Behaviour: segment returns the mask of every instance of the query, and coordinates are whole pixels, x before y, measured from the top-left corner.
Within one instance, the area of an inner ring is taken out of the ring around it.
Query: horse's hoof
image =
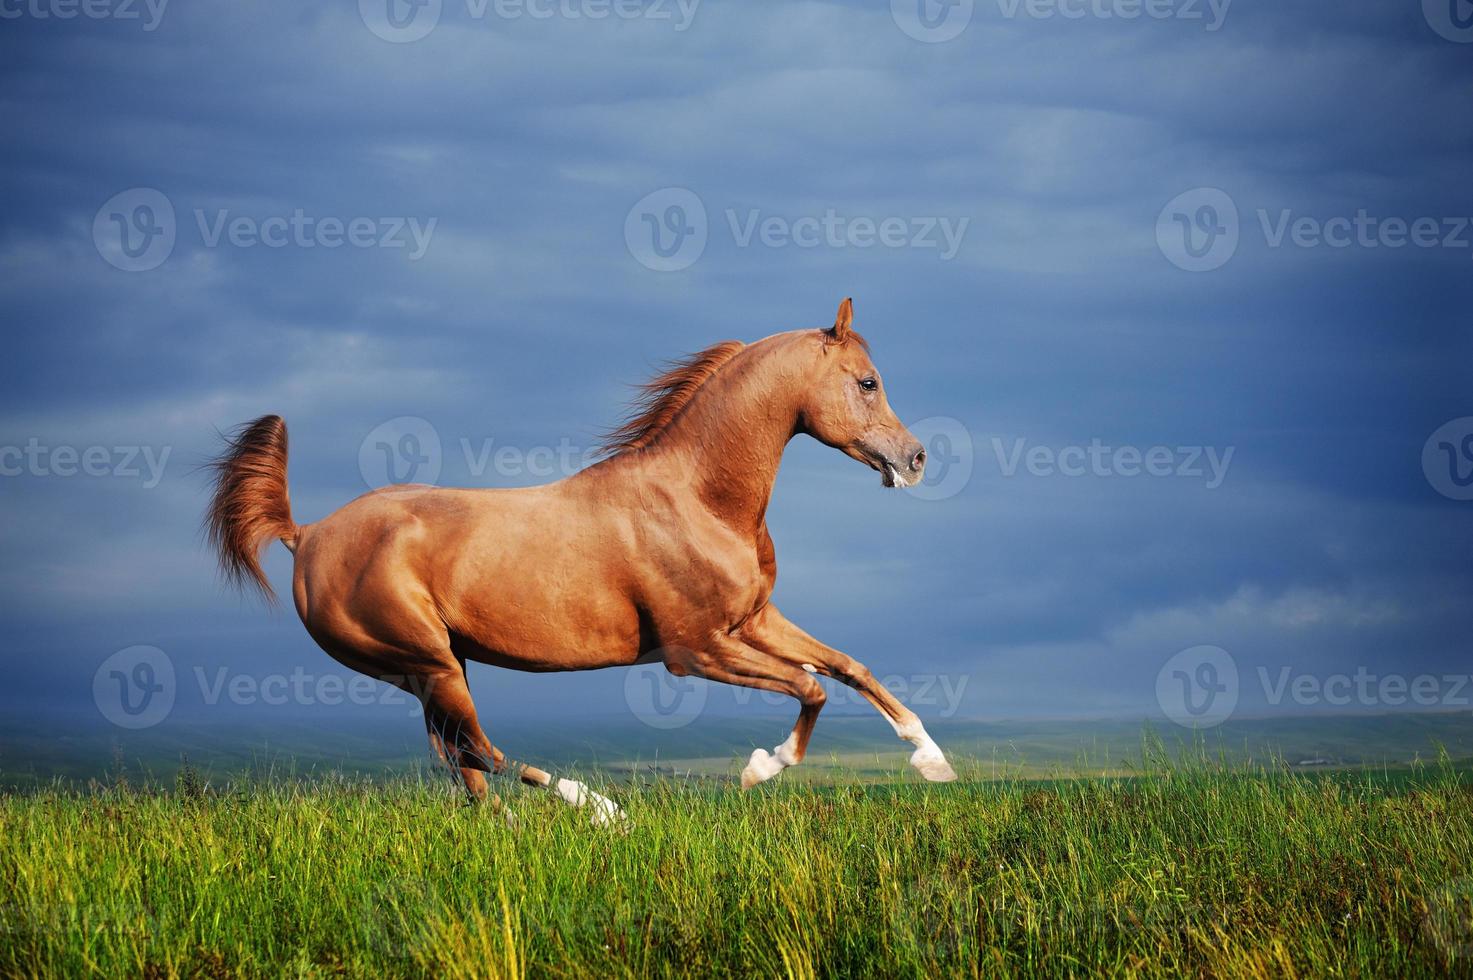
[[[957,779],[956,773],[939,749],[934,746],[927,746],[913,753],[909,762],[928,782],[950,782]]]
[[[759,748],[752,753],[748,764],[744,769],[741,776],[741,783],[743,790],[748,790],[775,775],[784,768],[781,762],[772,756],[767,750]]]
[[[565,778],[557,780],[553,787],[556,793],[567,803],[578,808],[587,808],[591,811],[589,819],[594,826],[614,826],[627,831],[629,822],[622,809],[611,800],[589,789],[579,781]]]
[[[607,798],[595,795],[595,803],[590,819],[591,824],[602,829],[615,831],[626,836],[633,828],[633,823],[622,808]]]
[[[617,829],[627,832],[629,823],[629,819],[621,808],[610,800],[601,796],[596,796],[590,823],[596,826]]]

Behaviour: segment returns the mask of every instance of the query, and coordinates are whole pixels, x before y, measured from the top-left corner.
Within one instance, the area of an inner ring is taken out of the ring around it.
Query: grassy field
[[[554,798],[509,784],[500,787],[518,822],[510,828],[488,807],[465,807],[441,778],[384,782],[327,778],[205,786],[186,768],[167,789],[121,783],[88,792],[48,788],[0,796],[0,976],[623,976],[627,975],[898,976],[1006,975],[1391,976],[1473,975],[1473,798],[1466,773],[1446,760],[1399,771],[1299,772],[1146,753],[1129,779],[987,780],[983,761],[960,765],[962,781],[939,787],[909,781],[823,786],[782,779],[745,795],[723,780],[645,779],[605,787],[633,818],[629,834],[596,830]]]

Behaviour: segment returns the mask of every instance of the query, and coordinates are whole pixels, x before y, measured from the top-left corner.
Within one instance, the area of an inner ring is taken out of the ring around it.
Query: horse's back
[[[349,643],[353,635],[385,636],[400,644],[451,643],[462,657],[524,669],[553,670],[631,662],[639,654],[640,618],[616,564],[598,558],[629,531],[613,512],[595,513],[554,484],[522,489],[471,490],[412,486],[388,487],[363,495],[303,531],[297,552],[294,591],[303,621],[329,652],[336,654],[319,632]]]

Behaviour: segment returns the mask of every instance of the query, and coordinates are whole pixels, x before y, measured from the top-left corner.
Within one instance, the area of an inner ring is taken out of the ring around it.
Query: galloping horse
[[[909,761],[927,780],[950,781],[956,775],[920,721],[855,659],[810,637],[770,603],[777,567],[764,516],[785,446],[802,432],[877,470],[887,488],[914,485],[924,473],[925,449],[897,418],[845,298],[832,328],[787,331],[750,344],[727,341],[692,356],[644,386],[634,415],[610,435],[602,460],[557,483],[522,489],[460,489],[394,485],[367,493],[314,524],[296,525],[287,500],[287,432],[280,416],[267,415],[239,429],[214,465],[215,486],[205,525],[229,580],[275,598],[258,558],[269,541],[280,540],[295,556],[292,595],[306,630],[329,655],[351,668],[405,689],[420,699],[433,750],[459,772],[472,799],[487,795],[485,774],[513,769],[526,784],[552,789],[573,806],[590,806],[596,823],[620,814],[615,804],[578,783],[507,759],[482,732],[465,678],[466,660],[537,672],[579,670],[660,662],[675,676],[690,675],[790,695],[801,705],[795,727],[775,750],[755,749],[741,776],[746,789],[801,761],[826,694],[815,673],[856,688],[915,749]]]

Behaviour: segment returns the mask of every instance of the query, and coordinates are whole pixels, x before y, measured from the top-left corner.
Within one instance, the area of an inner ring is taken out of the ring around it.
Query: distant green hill
[[[980,778],[1029,777],[1069,774],[1127,774],[1138,769],[1146,741],[1160,744],[1168,753],[1195,743],[1232,761],[1280,759],[1298,768],[1401,767],[1444,751],[1454,759],[1473,759],[1473,712],[1239,719],[1202,733],[1142,720],[1058,721],[937,720],[928,726],[939,743]],[[261,722],[169,723],[137,733],[100,725],[83,731],[68,725],[62,734],[0,723],[0,788],[33,787],[58,778],[78,782],[124,774],[134,780],[171,780],[183,758],[211,779],[244,773],[307,774],[335,771],[374,776],[399,774],[429,765],[427,746],[416,719],[368,721],[327,716],[320,722]],[[492,740],[512,758],[554,768],[572,767],[620,778],[636,772],[732,774],[754,746],[771,747],[787,735],[791,716],[703,717],[678,730],[657,731],[624,714],[574,722],[510,723],[491,729]],[[805,765],[790,775],[817,780],[839,768],[846,777],[890,777],[903,768],[908,749],[877,716],[827,715],[820,720]]]

